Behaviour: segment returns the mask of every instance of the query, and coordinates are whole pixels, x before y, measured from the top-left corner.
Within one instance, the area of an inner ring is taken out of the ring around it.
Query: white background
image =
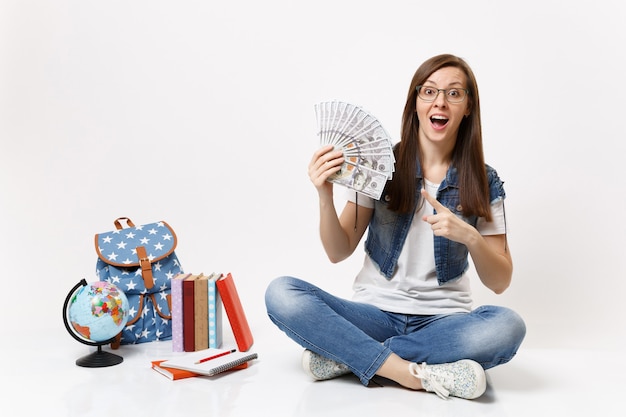
[[[626,149],[623,126],[626,94],[623,65],[626,56],[625,3],[621,1],[453,1],[441,2],[349,0],[286,1],[182,1],[0,0],[0,251],[3,333],[15,342],[46,342],[57,335],[72,344],[62,325],[61,308],[67,291],[83,277],[95,281],[94,233],[112,230],[115,218],[127,215],[137,224],[166,220],[180,238],[177,253],[187,272],[232,271],[258,343],[290,343],[272,326],[265,314],[263,295],[268,282],[278,275],[296,275],[349,298],[352,280],[362,262],[362,251],[337,266],[328,263],[318,240],[317,194],[307,178],[307,164],[317,145],[313,105],[322,100],[339,99],[361,105],[376,116],[397,141],[407,89],[414,71],[426,59],[438,53],[454,53],[466,59],[475,71],[480,89],[486,158],[505,182],[509,239],[515,267],[513,284],[503,296],[491,295],[474,279],[476,304],[493,303],[514,307],[525,319],[529,328],[524,347],[618,349],[625,340],[623,302],[626,286],[623,160]]]

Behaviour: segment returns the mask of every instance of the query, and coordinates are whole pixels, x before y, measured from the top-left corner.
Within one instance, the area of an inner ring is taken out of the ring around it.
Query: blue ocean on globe
[[[129,317],[129,302],[125,294],[113,284],[103,281],[98,281],[80,287],[72,297],[68,307],[68,318],[74,330],[83,338],[93,342],[105,342],[117,335],[125,326]]]

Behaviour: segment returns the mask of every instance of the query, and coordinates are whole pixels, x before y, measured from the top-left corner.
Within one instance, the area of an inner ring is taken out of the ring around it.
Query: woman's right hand
[[[333,145],[326,145],[315,152],[309,164],[308,169],[309,178],[320,194],[325,193],[332,195],[332,187],[334,185],[326,180],[333,174],[339,171],[344,161],[342,150],[335,150]]]
[[[353,203],[348,202],[346,207],[352,205],[348,212],[344,207],[345,219],[345,228],[337,213],[333,199],[333,183],[326,180],[333,174],[340,171],[344,161],[343,150],[335,150],[334,145],[326,145],[317,150],[313,155],[308,168],[308,173],[311,181],[318,191],[320,212],[320,236],[325,252],[332,263],[339,262],[348,257],[353,252],[359,241],[367,224],[363,223],[362,230],[355,232],[356,216],[356,208]]]

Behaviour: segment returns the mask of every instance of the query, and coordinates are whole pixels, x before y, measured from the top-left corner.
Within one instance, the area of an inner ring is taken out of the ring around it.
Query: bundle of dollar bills
[[[315,109],[320,145],[333,145],[335,149],[343,151],[344,161],[340,170],[329,178],[328,181],[341,185],[378,200],[382,194],[385,184],[393,175],[395,159],[393,153],[393,145],[389,135],[376,118],[359,106],[341,101],[325,101],[315,105]]]

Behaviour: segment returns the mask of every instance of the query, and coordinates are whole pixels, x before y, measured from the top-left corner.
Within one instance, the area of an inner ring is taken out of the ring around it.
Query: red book
[[[172,380],[175,380],[199,376],[195,373],[190,371],[180,369],[161,367],[160,364],[165,360],[160,360],[156,361],[152,361],[152,369],[153,369],[162,375]]]
[[[239,351],[244,352],[249,350],[253,343],[253,337],[241,302],[231,273],[229,273],[225,276],[223,276],[216,281],[216,286],[222,301],[223,306],[229,320],[235,339]]]
[[[183,280],[183,347],[185,352],[195,352],[195,279],[199,277],[199,275],[192,275]]]

